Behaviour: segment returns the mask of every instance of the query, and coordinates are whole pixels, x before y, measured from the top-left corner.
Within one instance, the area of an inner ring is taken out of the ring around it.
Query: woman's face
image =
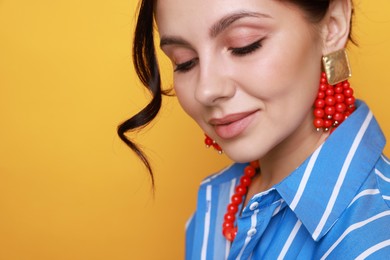
[[[161,48],[172,61],[174,70],[174,87],[179,101],[184,109],[212,139],[216,140],[230,158],[240,163],[261,158],[270,152],[284,146],[298,145],[305,139],[316,134],[312,122],[312,107],[318,88],[321,70],[322,42],[312,23],[308,22],[301,10],[294,6],[281,1],[269,0],[161,0],[157,2],[156,14],[157,24],[161,39]]]

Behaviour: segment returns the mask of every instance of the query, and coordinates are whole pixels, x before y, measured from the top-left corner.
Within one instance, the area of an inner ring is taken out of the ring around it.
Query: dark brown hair
[[[167,95],[168,93],[162,90],[160,74],[156,56],[156,51],[154,43],[154,16],[155,0],[140,0],[138,16],[134,36],[132,51],[134,67],[139,79],[151,94],[152,98],[148,105],[134,116],[119,125],[117,132],[122,141],[126,143],[137,155],[142,161],[150,173],[152,184],[154,187],[154,180],[152,168],[146,156],[136,144],[125,135],[126,132],[131,131],[140,130],[149,124],[157,115],[161,107],[162,95]],[[293,4],[301,8],[306,15],[308,20],[314,23],[320,22],[324,17],[328,10],[331,0],[278,0]]]

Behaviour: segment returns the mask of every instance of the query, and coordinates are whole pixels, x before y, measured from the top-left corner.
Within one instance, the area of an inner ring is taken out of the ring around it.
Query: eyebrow
[[[230,14],[229,14],[223,17],[210,27],[209,34],[211,38],[215,38],[216,37],[225,30],[232,24],[238,20],[243,18],[250,17],[258,17],[271,18],[269,15],[261,13],[244,11],[241,11]],[[160,48],[164,46],[165,45],[189,45],[189,43],[185,40],[180,37],[170,36],[162,36],[160,42]]]
[[[160,48],[166,45],[189,45],[189,43],[185,40],[180,37],[170,36],[161,36],[160,44]]]
[[[270,18],[270,16],[262,13],[244,11],[241,11],[234,13],[226,16],[222,18],[213,25],[210,29],[210,30],[209,34],[211,38],[215,38],[216,37],[222,32],[235,22],[240,19],[248,17],[259,17]]]

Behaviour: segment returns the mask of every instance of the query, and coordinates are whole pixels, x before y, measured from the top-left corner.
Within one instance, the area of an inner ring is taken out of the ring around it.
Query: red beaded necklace
[[[231,203],[227,207],[227,212],[224,216],[224,220],[222,228],[222,232],[224,237],[228,240],[232,242],[234,240],[237,233],[237,228],[234,224],[239,207],[247,193],[248,188],[250,185],[253,177],[259,169],[259,165],[258,161],[254,161],[244,168],[244,175],[240,178],[240,182],[238,186],[236,186],[234,195],[231,198]]]

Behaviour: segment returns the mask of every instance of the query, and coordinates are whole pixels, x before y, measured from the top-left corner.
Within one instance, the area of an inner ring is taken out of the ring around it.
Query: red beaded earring
[[[351,71],[346,50],[342,49],[324,56],[322,59],[324,72],[321,75],[319,91],[316,99],[314,103],[314,119],[313,123],[318,132],[321,128],[326,131],[330,130],[334,131],[336,127],[344,121],[355,109],[355,99],[353,95],[353,90],[350,86],[348,79],[351,75]]]
[[[211,146],[216,150],[217,150],[219,154],[222,154],[223,152],[222,148],[212,139],[206,134],[205,135],[205,143],[207,148],[211,147]]]
[[[350,86],[349,82],[346,80],[336,84],[337,85],[330,85],[327,80],[326,72],[323,72],[321,76],[320,85],[319,91],[316,99],[314,103],[314,119],[313,123],[318,132],[321,128],[326,131],[330,130],[332,127],[332,131],[348,117],[355,109],[355,99],[353,95],[353,90]]]

